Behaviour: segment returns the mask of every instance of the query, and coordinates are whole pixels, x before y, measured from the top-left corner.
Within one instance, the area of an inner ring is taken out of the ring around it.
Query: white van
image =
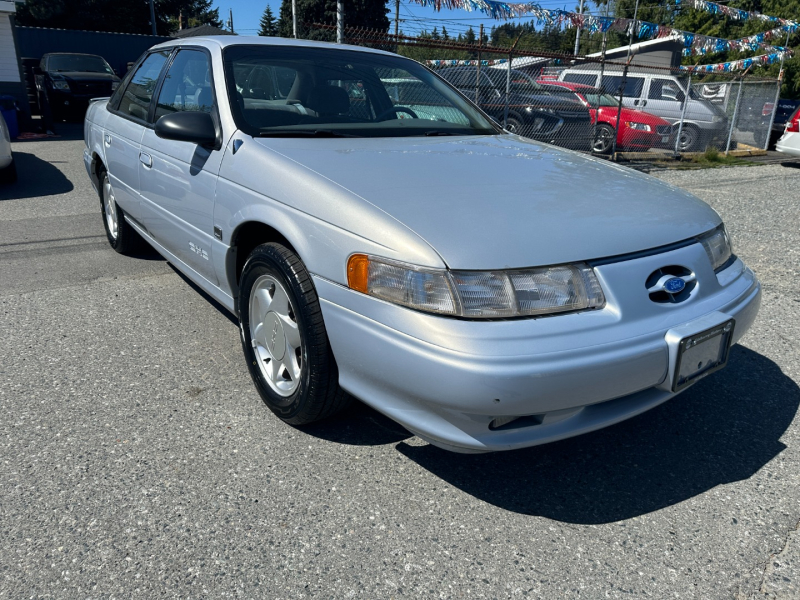
[[[680,120],[686,95],[687,81],[672,75],[637,71],[629,71],[626,77],[622,106],[647,112],[662,118],[675,125]],[[693,151],[702,150],[709,145],[723,147],[726,143],[728,131],[728,120],[723,110],[703,99],[694,89],[690,88],[679,145],[680,151]],[[563,70],[558,74],[558,80],[571,83],[582,84],[600,88],[612,95],[618,96],[622,81],[622,71],[619,67],[613,66],[605,69],[601,78],[601,69],[588,69],[583,67]]]

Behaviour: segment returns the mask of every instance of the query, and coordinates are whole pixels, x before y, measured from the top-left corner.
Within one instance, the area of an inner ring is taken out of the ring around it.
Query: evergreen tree
[[[331,41],[335,40],[335,30],[312,29],[312,24],[334,25],[336,21],[336,0],[296,0],[298,28],[298,38]],[[384,0],[343,0],[345,27],[356,27],[365,28],[382,32],[388,32],[390,24],[388,17],[389,10],[386,5]],[[278,26],[280,35],[284,37],[292,37],[292,0],[283,0],[281,6]]]
[[[277,21],[274,17],[270,5],[267,5],[261,18],[260,23],[260,30],[258,33],[259,36],[278,36],[278,25]]]
[[[149,4],[140,0],[27,0],[17,9],[16,20],[19,25],[126,33],[151,34]],[[184,28],[207,24],[219,27],[223,24],[219,19],[218,9],[212,9],[212,0],[155,0],[156,27],[158,35],[169,35],[178,29],[179,15],[183,16]]]

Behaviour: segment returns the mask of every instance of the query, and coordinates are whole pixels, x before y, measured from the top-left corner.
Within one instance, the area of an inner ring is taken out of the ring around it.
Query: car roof
[[[271,46],[287,46],[347,50],[394,56],[399,56],[393,53],[354,45],[340,44],[299,39],[283,38],[268,36],[240,36],[215,36],[193,37],[181,39],[170,40],[154,46],[150,49],[170,48],[184,46],[199,46],[211,49],[216,48],[222,49],[232,46],[252,46],[256,45]]]

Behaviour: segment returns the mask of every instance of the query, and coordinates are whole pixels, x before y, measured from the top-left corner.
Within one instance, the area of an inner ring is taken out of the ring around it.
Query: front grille
[[[649,292],[649,297],[651,301],[661,304],[676,303],[682,302],[690,298],[697,284],[694,274],[688,269],[682,266],[676,265],[671,265],[660,268],[650,274],[645,283],[645,287]],[[673,278],[682,278],[686,283],[684,289],[678,293],[669,293],[662,289],[655,289],[659,281],[665,279],[665,276]]]
[[[656,130],[659,135],[667,135],[671,134],[672,130],[672,126],[670,125],[658,125],[660,126],[656,126]]]

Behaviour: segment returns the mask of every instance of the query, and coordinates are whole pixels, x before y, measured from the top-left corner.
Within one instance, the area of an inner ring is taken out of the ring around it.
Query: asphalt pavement
[[[800,169],[777,164],[658,174],[663,179],[697,194],[720,212],[732,233],[735,252],[754,268],[765,287],[757,324],[732,351],[728,367],[660,407],[614,427],[566,441],[516,452],[474,456],[453,454],[432,447],[360,403],[328,422],[299,429],[282,424],[265,408],[250,381],[234,320],[152,252],[133,258],[119,256],[106,244],[98,200],[83,169],[79,126],[59,138],[14,143],[21,181],[0,194],[0,598],[607,598],[800,599],[800,447],[798,418],[800,370],[799,212]]]

